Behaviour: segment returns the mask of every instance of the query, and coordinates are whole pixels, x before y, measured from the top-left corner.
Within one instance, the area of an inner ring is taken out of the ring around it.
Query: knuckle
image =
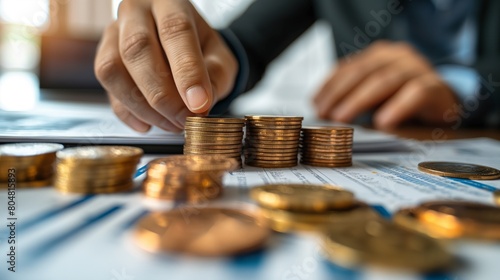
[[[96,61],[94,69],[95,74],[97,79],[102,83],[106,83],[113,80],[116,76],[118,72],[119,64],[118,60],[114,56],[113,58],[109,58],[101,61],[101,60]]]
[[[121,46],[120,50],[122,57],[125,61],[133,61],[140,57],[147,52],[151,43],[150,39],[149,34],[145,33],[137,33],[127,37],[120,45]]]
[[[181,55],[176,62],[176,66],[173,72],[174,76],[183,78],[179,85],[183,88],[186,88],[192,86],[194,81],[201,80],[200,75],[198,70],[199,66],[197,60],[193,57],[189,55]]]
[[[193,30],[193,26],[189,17],[189,16],[183,13],[175,13],[164,18],[161,23],[159,28],[160,36],[162,36],[166,39],[171,39],[186,33]]]
[[[149,104],[150,104],[152,108],[157,109],[163,107],[167,104],[170,104],[170,100],[169,95],[164,92],[163,90],[159,89],[153,89],[149,95],[150,96],[149,100]]]

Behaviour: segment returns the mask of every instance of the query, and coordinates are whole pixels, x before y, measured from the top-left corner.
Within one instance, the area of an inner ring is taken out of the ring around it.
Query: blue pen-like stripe
[[[134,178],[136,178],[140,176],[146,172],[148,168],[148,165],[147,164],[139,168],[136,172],[134,176]]]
[[[372,205],[371,207],[379,214],[384,218],[386,219],[390,219],[392,218],[392,214],[384,207],[380,205]]]
[[[66,211],[70,210],[89,201],[95,197],[94,195],[88,195],[90,196],[85,196],[78,199],[70,203],[54,209],[49,210],[49,211],[37,216],[22,223],[17,226],[17,232],[20,233],[41,223],[45,221],[53,218],[61,214]]]
[[[55,236],[39,245],[30,251],[29,260],[32,261],[52,251],[73,237],[84,232],[87,229],[110,216],[115,213],[119,210],[123,208],[123,205],[119,204],[110,207],[99,213],[94,216],[90,217],[80,224],[62,233]]]
[[[448,178],[454,181],[456,181],[466,185],[471,186],[475,188],[492,192],[499,190],[499,189],[489,185],[479,182],[467,179],[453,178]]]

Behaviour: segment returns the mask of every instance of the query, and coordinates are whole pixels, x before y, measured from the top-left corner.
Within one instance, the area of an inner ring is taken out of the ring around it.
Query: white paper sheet
[[[451,251],[465,263],[458,270],[435,277],[405,273],[374,270],[369,268],[345,269],[329,264],[321,255],[321,246],[316,237],[302,234],[275,235],[266,250],[247,256],[232,258],[215,258],[211,259],[169,255],[158,256],[145,253],[136,246],[132,237],[133,226],[139,217],[157,207],[170,208],[172,204],[156,203],[144,198],[140,192],[89,197],[74,195],[62,195],[51,188],[17,190],[18,246],[16,250],[18,270],[15,274],[8,272],[4,260],[0,266],[0,279],[12,280],[25,279],[77,280],[100,279],[110,280],[163,279],[216,279],[220,280],[245,279],[482,279],[489,280],[498,279],[499,272],[500,244],[468,241],[459,242],[450,247]],[[353,191],[358,199],[368,202],[382,214],[388,216],[400,207],[407,207],[426,200],[452,198],[492,203],[492,190],[500,188],[500,180],[490,181],[467,181],[442,178],[419,172],[416,168],[418,162],[426,160],[448,160],[484,164],[500,169],[500,142],[486,139],[436,143],[430,142],[414,145],[414,152],[355,155],[353,168],[322,168],[300,167],[277,170],[246,167],[243,171],[234,172],[225,177],[225,196],[216,204],[239,205],[250,202],[247,195],[249,188],[262,183],[291,182],[329,183],[338,185]],[[7,251],[6,232],[0,229],[0,254],[4,256]],[[0,208],[7,204],[6,190],[0,190]],[[7,210],[2,210],[0,215],[2,226],[6,221]],[[143,159],[143,164],[158,156],[148,156]],[[137,177],[138,184],[144,175]]]

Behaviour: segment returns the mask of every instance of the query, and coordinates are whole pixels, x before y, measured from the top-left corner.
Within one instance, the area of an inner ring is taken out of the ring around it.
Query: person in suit
[[[108,93],[111,104],[117,116],[135,130],[145,132],[153,125],[169,131],[181,131],[187,116],[198,114],[223,113],[237,96],[253,87],[262,77],[268,64],[317,20],[327,21],[332,26],[339,63],[313,99],[319,117],[342,122],[352,122],[361,114],[371,112],[374,126],[381,129],[392,129],[411,119],[433,125],[450,125],[457,128],[464,125],[498,126],[500,122],[500,95],[497,90],[500,83],[500,19],[497,15],[500,10],[500,2],[489,0],[373,0],[369,1],[359,0],[257,0],[225,30],[213,30],[187,0],[124,0],[119,7],[118,19],[109,26],[103,35],[96,57],[95,67],[96,75]]]

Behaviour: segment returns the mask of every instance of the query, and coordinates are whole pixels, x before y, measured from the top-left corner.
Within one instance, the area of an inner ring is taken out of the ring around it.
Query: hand
[[[415,119],[432,124],[445,124],[443,114],[457,103],[457,99],[452,91],[434,70],[428,61],[408,44],[381,41],[374,44],[358,54],[353,55],[349,60],[341,61],[338,67],[333,73],[316,96],[314,101],[319,117],[341,122],[352,122],[357,115],[377,107],[373,119],[374,127],[387,130],[392,129],[410,119]]]
[[[109,26],[102,37],[97,53],[95,63],[96,76],[108,93],[111,105],[117,116],[130,127],[141,132],[147,132],[153,125],[169,131],[181,131],[187,116],[198,114],[206,114],[217,101],[223,99],[232,88],[238,69],[238,62],[219,34],[206,23],[188,0],[124,0],[119,7],[118,19]]]

